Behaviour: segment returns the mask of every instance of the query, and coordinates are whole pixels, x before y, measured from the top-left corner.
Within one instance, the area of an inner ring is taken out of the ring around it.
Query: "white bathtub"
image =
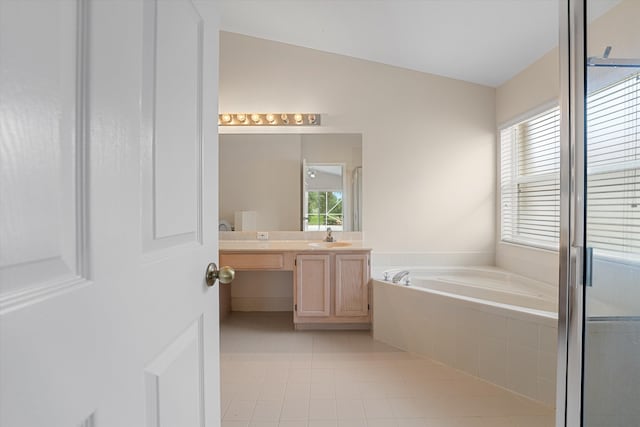
[[[476,299],[485,303],[515,306],[549,313],[552,317],[557,311],[557,290],[555,286],[521,276],[493,267],[476,267],[472,268],[458,267],[448,268],[416,268],[406,269],[410,272],[411,286],[452,295]],[[387,271],[390,277],[404,269],[392,269]],[[398,284],[403,285],[404,280]]]
[[[448,267],[444,268],[397,268],[389,271],[391,277],[400,270],[410,270],[411,285],[393,284],[378,277],[373,280],[373,331],[376,339],[406,350],[424,355],[539,401],[553,405],[555,397],[556,340],[557,332],[557,288],[549,284],[525,278],[494,267]]]

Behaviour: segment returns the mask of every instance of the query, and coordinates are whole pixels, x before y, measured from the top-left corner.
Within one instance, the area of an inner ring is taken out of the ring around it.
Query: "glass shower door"
[[[590,427],[623,427],[640,426],[640,60],[632,58],[640,58],[640,2],[636,0],[623,0],[603,9],[603,0],[587,0],[586,49],[585,158],[586,162],[585,193],[584,319],[582,413],[582,425]]]

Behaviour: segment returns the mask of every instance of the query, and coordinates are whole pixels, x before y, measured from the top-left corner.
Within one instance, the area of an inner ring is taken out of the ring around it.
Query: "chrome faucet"
[[[410,274],[410,272],[406,270],[402,270],[394,275],[392,279],[392,283],[396,284],[400,282],[402,279]]]
[[[332,231],[330,227],[328,227],[326,231],[327,231],[327,234],[324,240],[326,242],[334,242],[334,238],[332,235]]]

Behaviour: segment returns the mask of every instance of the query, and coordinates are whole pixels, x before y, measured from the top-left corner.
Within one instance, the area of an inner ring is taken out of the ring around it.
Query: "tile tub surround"
[[[376,341],[366,331],[292,331],[291,313],[233,313],[221,326],[222,427],[297,427],[348,426],[381,427],[427,426],[435,427],[550,427],[554,425],[553,411],[548,407],[416,354],[408,353]]]
[[[587,321],[587,336],[585,362],[585,427],[607,426],[612,427],[640,426],[640,406],[638,405],[640,393],[640,317],[634,318],[593,318]]]
[[[373,333],[375,339],[404,350],[425,356],[551,406],[555,404],[557,319],[548,313],[533,314],[529,312],[513,310],[503,306],[475,302],[411,287],[399,286],[373,279]]]

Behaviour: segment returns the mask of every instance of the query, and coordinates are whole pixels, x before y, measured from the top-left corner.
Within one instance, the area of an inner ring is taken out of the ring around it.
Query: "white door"
[[[0,0],[0,427],[65,426],[219,426],[218,289],[206,287],[203,273],[208,262],[217,260],[217,83],[218,27],[215,6],[184,0]]]

